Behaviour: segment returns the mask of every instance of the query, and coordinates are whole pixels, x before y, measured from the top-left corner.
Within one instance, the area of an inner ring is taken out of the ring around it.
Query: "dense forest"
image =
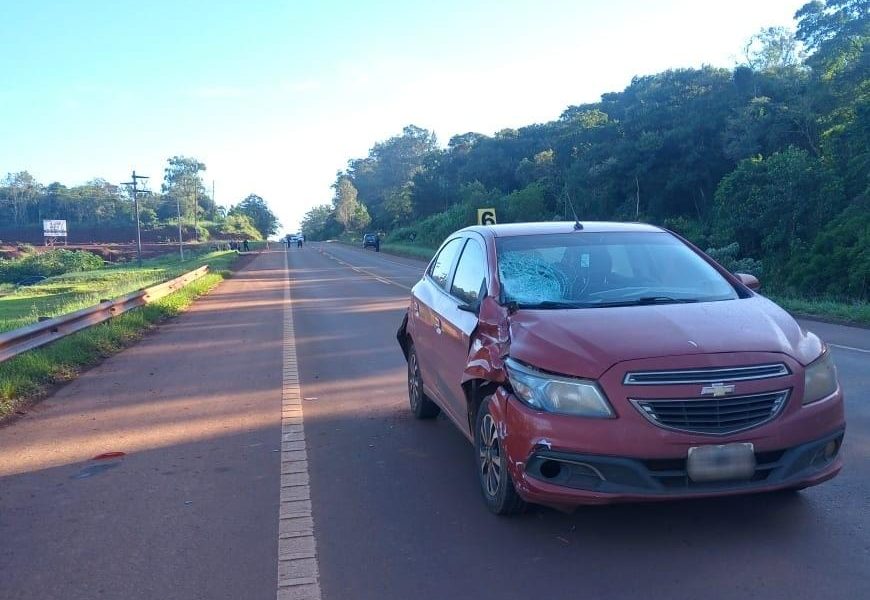
[[[557,120],[485,135],[472,132],[454,136],[443,149],[429,130],[410,125],[399,135],[375,144],[366,157],[354,159],[336,177],[333,203],[312,208],[303,221],[303,231],[314,240],[372,229],[386,233],[388,242],[434,247],[454,230],[474,223],[476,207],[496,206],[500,222],[572,218],[572,204],[581,219],[638,220],[663,225],[689,238],[729,267],[761,274],[767,287],[786,292],[866,300],[870,297],[870,66],[866,49],[870,31],[870,0],[829,0],[806,3],[795,15],[796,29],[768,28],[748,40],[741,63],[733,68],[678,69],[633,79],[623,91],[604,94],[599,102],[568,107]]]
[[[9,174],[0,181],[0,240],[19,241],[32,241],[42,236],[42,219],[66,219],[71,237],[78,241],[117,242],[130,240],[135,235],[134,208],[129,187],[110,183],[102,179],[95,179],[83,185],[68,187],[57,182],[46,185],[39,184],[27,171]],[[206,188],[201,174],[206,168],[202,162],[190,157],[174,156],[168,159],[160,189],[139,194],[140,218],[144,239],[155,241],[177,239],[179,219],[186,239],[233,238],[262,239],[277,232],[279,222],[262,197],[252,194],[228,209],[216,204]]]

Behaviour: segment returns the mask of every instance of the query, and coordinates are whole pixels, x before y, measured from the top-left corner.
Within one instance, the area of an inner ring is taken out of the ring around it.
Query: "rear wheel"
[[[436,417],[440,412],[440,408],[431,400],[425,395],[422,378],[420,374],[419,363],[415,348],[413,344],[409,344],[407,365],[408,363],[408,383],[409,399],[411,410],[415,417],[419,419],[430,419]]]
[[[490,411],[490,397],[483,401],[478,412],[475,430],[475,454],[478,475],[484,500],[491,512],[500,515],[520,514],[526,508],[526,504],[516,491],[507,466],[507,459],[503,452],[497,424]]]

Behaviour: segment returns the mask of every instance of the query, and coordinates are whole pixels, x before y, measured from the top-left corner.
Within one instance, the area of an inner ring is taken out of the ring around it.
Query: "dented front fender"
[[[478,323],[470,338],[470,345],[467,363],[462,376],[462,384],[475,379],[490,381],[496,383],[502,383],[508,380],[504,365],[504,359],[507,355],[510,341],[509,332],[508,309],[500,304],[490,296],[486,296],[481,303],[478,318]]]

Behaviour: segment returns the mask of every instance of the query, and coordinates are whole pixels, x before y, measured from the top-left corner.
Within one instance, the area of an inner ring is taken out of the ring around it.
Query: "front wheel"
[[[475,453],[478,475],[484,500],[491,512],[500,515],[518,514],[524,511],[526,504],[516,491],[507,466],[507,459],[503,451],[497,424],[490,411],[491,398],[486,398],[478,411],[475,430]]]

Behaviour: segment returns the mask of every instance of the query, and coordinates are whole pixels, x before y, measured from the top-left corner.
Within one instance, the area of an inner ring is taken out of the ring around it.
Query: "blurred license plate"
[[[687,471],[691,480],[697,482],[706,482],[736,480],[743,480],[751,478],[755,472],[756,463],[753,443],[736,443],[732,444],[699,446],[688,448]]]

